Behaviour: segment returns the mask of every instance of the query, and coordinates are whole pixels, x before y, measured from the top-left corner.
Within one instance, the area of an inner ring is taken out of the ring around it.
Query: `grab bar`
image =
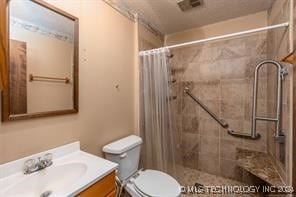
[[[193,95],[191,93],[188,87],[185,87],[184,92],[188,95],[198,104],[214,119],[215,120],[224,128],[228,128],[228,123],[226,123],[223,119],[219,119],[214,113],[209,110],[207,106],[206,106],[197,98]]]
[[[283,143],[285,138],[284,134],[281,130],[281,124],[282,102],[282,81],[287,74],[289,74],[287,70],[283,69],[280,63],[272,60],[265,60],[257,65],[255,70],[255,74],[253,90],[253,99],[252,120],[252,124],[251,133],[249,134],[242,133],[233,131],[234,130],[228,130],[228,134],[238,137],[246,137],[252,139],[256,139],[260,138],[260,135],[256,133],[256,130],[257,120],[264,121],[272,121],[276,123],[276,129],[274,137],[278,142]],[[276,118],[262,117],[257,116],[257,105],[258,83],[258,75],[260,68],[265,64],[266,64],[274,66],[277,68],[277,95]]]

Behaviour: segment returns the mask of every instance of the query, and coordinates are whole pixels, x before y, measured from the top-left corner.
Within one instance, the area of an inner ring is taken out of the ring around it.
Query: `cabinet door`
[[[114,190],[105,197],[115,197],[116,195],[116,190]]]
[[[116,191],[115,178],[115,171],[114,171],[88,188],[80,193],[79,195],[78,193],[78,197],[111,197],[115,196]]]

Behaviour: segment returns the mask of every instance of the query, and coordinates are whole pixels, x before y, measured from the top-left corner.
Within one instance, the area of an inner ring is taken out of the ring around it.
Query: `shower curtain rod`
[[[224,35],[220,36],[217,36],[204,39],[188,42],[183,43],[169,46],[164,47],[169,49],[176,48],[177,48],[185,46],[189,46],[190,45],[203,43],[207,42],[212,41],[229,38],[232,37],[239,36],[243,35],[248,34],[259,32],[269,30],[283,27],[287,27],[289,26],[289,22],[285,22],[280,24],[263,27],[249,30],[245,31],[238,32]],[[153,50],[146,50],[148,51],[152,51],[156,49],[151,49]],[[156,48],[159,49],[161,48]]]

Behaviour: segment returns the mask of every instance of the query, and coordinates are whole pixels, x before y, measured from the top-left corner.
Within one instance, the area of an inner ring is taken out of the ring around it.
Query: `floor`
[[[178,171],[180,179],[179,181],[181,185],[190,190],[192,185],[193,186],[197,183],[202,185],[205,186],[247,186],[246,184],[241,182],[230,179],[224,178],[219,176],[213,175],[193,169],[189,168],[178,168],[179,170]],[[259,196],[261,195],[249,194],[219,194],[217,193],[215,194],[207,192],[206,193],[202,192],[199,194],[192,192],[188,191],[187,194],[183,193],[182,197],[190,197],[201,196],[210,197],[214,196],[218,197],[222,196],[237,197],[244,197]]]
[[[182,186],[192,188],[196,183],[200,184],[204,186],[248,186],[247,184],[234,180],[222,177],[216,175],[208,174],[208,173],[193,169],[184,167],[178,167],[178,176],[180,177],[178,181],[181,185]],[[225,194],[215,193],[217,194],[206,192],[208,193],[198,193],[186,192],[188,193],[183,193],[181,197],[260,197],[265,195],[246,193],[248,194]],[[130,197],[130,195],[124,192],[121,196],[122,197]],[[194,188],[203,188],[197,186]],[[281,195],[274,195],[274,196],[278,197]],[[267,195],[270,197],[273,195]]]

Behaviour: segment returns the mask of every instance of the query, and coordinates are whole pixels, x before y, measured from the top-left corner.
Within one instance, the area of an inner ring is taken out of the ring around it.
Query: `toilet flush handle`
[[[120,155],[120,159],[122,159],[126,157],[127,155],[127,153],[124,153]]]

